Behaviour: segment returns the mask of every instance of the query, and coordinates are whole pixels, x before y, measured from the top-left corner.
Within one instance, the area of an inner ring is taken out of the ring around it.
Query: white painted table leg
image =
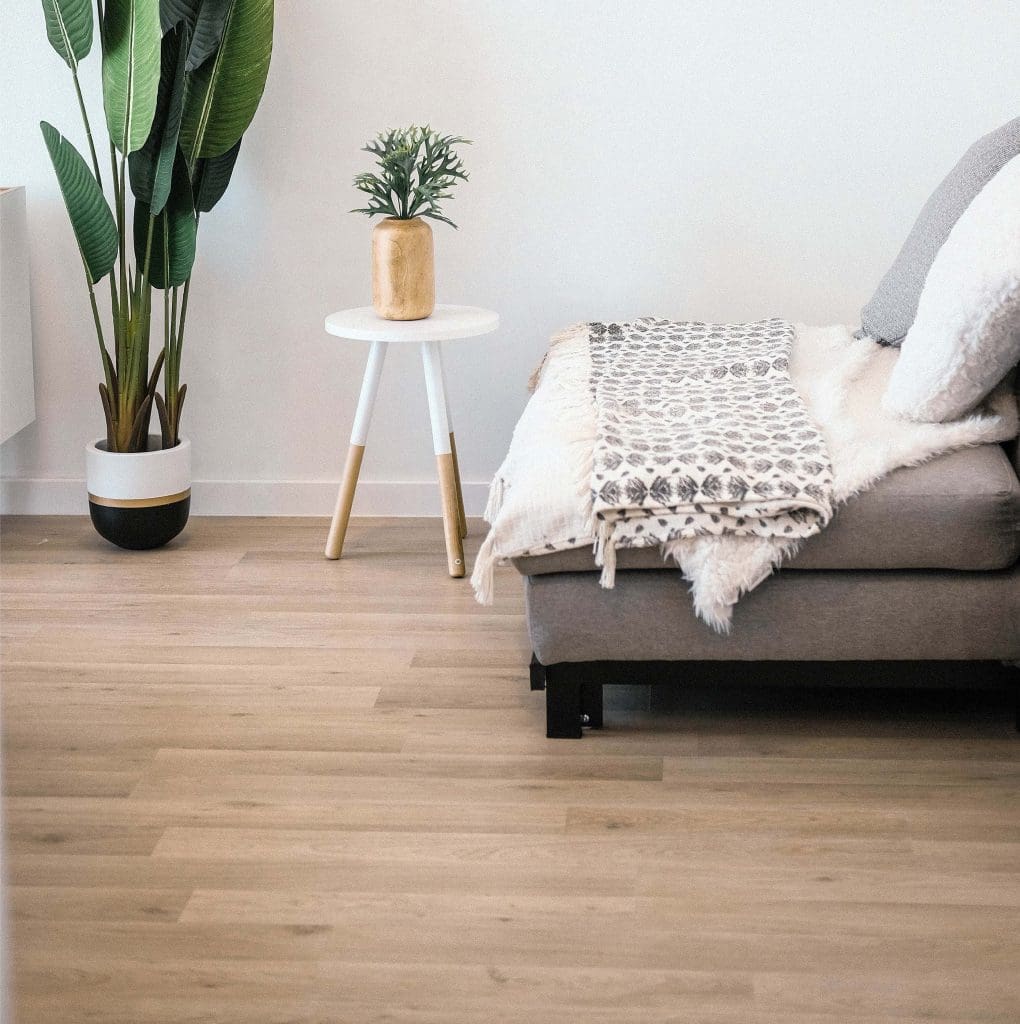
[[[422,345],[422,356],[429,407],[432,432],[441,492],[449,574],[457,578],[465,576],[465,565],[460,524],[460,508],[457,496],[456,472],[452,450],[442,366],[441,343],[437,341],[424,341]]]
[[[341,556],[365,448],[369,426],[382,372],[387,346],[386,342],[377,341],[372,343],[364,375],[347,456],[325,549],[325,558],[335,560]]]

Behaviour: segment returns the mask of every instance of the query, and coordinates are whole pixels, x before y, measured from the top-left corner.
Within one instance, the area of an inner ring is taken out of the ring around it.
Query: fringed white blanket
[[[543,362],[532,378],[533,395],[517,425],[507,457],[493,481],[486,517],[493,528],[480,549],[472,579],[478,601],[491,603],[495,564],[510,558],[595,545],[598,538],[592,496],[597,419],[591,388],[592,367],[587,325],[578,325],[554,337]],[[973,445],[1007,440],[1017,434],[1017,402],[1007,387],[1000,387],[981,408],[963,420],[940,424],[922,424],[896,418],[882,411],[881,400],[898,351],[852,338],[849,328],[796,326],[790,360],[790,375],[824,441],[832,471],[832,503],[841,504],[899,467],[919,464],[946,452]],[[742,595],[757,586],[798,549],[803,539],[727,534],[683,537],[662,544],[663,557],[673,559],[690,585],[695,612],[720,633],[729,631],[734,606]],[[602,585],[614,585],[611,572]]]

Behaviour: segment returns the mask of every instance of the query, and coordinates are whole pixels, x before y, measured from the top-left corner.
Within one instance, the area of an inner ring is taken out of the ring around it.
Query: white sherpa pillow
[[[906,334],[882,403],[887,412],[919,421],[942,422],[963,416],[982,400],[1020,360],[1020,155],[1010,160],[978,194],[953,227],[927,274],[915,320]]]

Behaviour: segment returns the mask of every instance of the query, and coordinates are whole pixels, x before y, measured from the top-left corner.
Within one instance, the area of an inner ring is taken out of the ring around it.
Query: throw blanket
[[[824,443],[790,377],[789,360],[794,333],[790,324],[774,319],[747,324],[721,325],[645,318],[629,323],[590,323],[587,328],[591,370],[590,388],[596,416],[592,495],[596,529],[595,561],[603,568],[602,585],[612,587],[616,548],[664,545],[682,538],[724,534],[803,538],[818,532],[832,517],[832,475]]]
[[[595,545],[597,528],[592,496],[597,417],[591,391],[592,367],[588,328],[582,325],[557,334],[531,381],[533,395],[515,429],[509,452],[493,481],[486,517],[492,527],[477,556],[472,582],[479,602],[492,603],[495,565],[507,559]],[[805,403],[809,417],[821,430],[832,467],[834,505],[838,506],[899,467],[918,464],[950,451],[973,445],[1006,441],[1017,434],[1017,403],[1009,388],[1001,385],[975,413],[955,422],[932,424],[917,423],[892,416],[881,409],[881,399],[899,351],[854,338],[847,326],[816,327],[796,325],[790,363],[791,380]],[[662,545],[663,557],[675,560],[690,588],[696,614],[720,633],[729,630],[735,603],[799,549],[802,539],[721,534],[681,537]]]

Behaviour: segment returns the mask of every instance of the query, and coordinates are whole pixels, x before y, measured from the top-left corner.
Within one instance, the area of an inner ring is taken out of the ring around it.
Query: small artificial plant
[[[105,378],[99,386],[107,428],[107,448],[114,452],[146,451],[152,408],[158,412],[164,449],[177,445],[186,385],[180,385],[180,365],[199,216],[211,210],[226,191],[242,138],[258,107],[267,78],[273,39],[274,0],[96,0],[96,18],[91,0],[41,0],[49,42],[70,69],[89,150],[89,163],[56,128],[44,121],[41,126],[82,259]],[[97,17],[102,58],[102,93],[109,139],[109,199],[78,75],[78,65],[91,51]],[[148,366],[152,289],[163,291],[163,345],[152,367]],[[109,278],[109,334],[105,333],[95,285]],[[128,210],[128,188],[134,196],[133,213]],[[157,391],[162,372],[163,394]]]
[[[378,215],[404,220],[425,217],[445,222],[456,228],[454,223],[442,213],[440,203],[452,195],[451,189],[457,181],[467,181],[468,177],[454,147],[460,145],[470,144],[470,140],[450,135],[440,135],[428,126],[412,126],[401,129],[392,129],[379,135],[362,148],[376,157],[379,173],[365,172],[355,176],[354,187],[369,195],[368,206],[351,211],[373,216]]]

